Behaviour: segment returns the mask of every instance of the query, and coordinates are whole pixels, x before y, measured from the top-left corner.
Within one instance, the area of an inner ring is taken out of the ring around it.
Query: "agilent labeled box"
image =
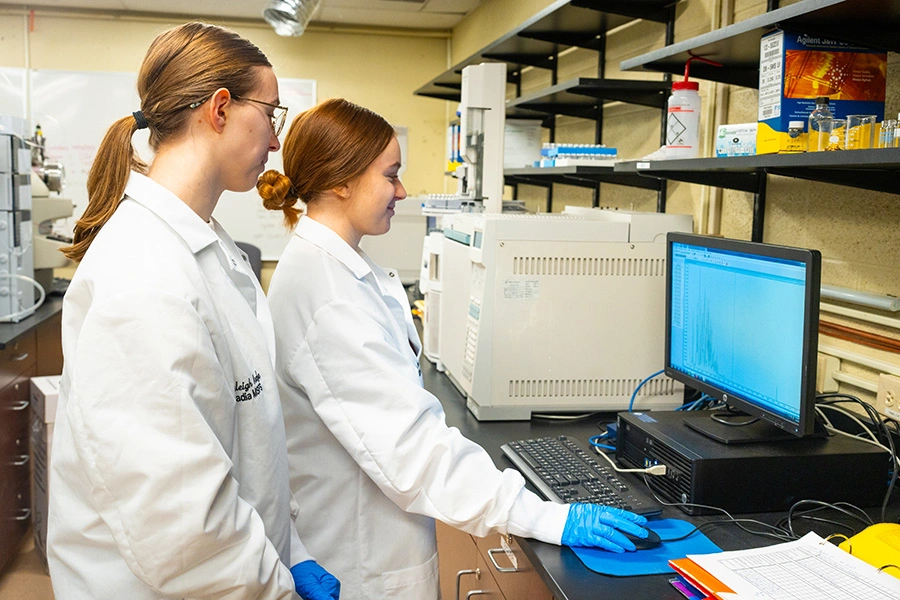
[[[761,37],[758,123],[756,153],[762,154],[786,151],[787,145],[789,122],[800,120],[806,122],[815,105],[816,96],[829,97],[829,106],[834,118],[839,119],[851,114],[875,115],[878,122],[884,119],[887,56],[885,52],[816,36],[782,30],[776,30]]]

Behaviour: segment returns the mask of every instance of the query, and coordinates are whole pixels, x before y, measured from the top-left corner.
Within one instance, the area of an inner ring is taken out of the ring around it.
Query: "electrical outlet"
[[[816,390],[820,393],[839,392],[839,384],[833,377],[833,373],[840,369],[840,360],[833,356],[822,353],[818,353],[817,358],[817,377]]]
[[[900,377],[882,373],[879,375],[877,395],[874,406],[879,413],[890,418],[900,420]]]

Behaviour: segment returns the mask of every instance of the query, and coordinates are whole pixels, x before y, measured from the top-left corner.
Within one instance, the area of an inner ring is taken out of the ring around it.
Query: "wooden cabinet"
[[[36,335],[34,330],[19,336],[0,350],[0,390],[5,389],[24,372],[36,364]]]
[[[0,572],[5,569],[18,551],[21,542],[31,523],[29,427],[30,419],[30,378],[34,376],[60,374],[62,363],[60,332],[61,315],[57,312],[38,325],[25,331],[6,343],[0,350]]]
[[[485,538],[477,538],[438,521],[437,530],[441,591],[443,600],[461,600],[467,598],[490,598],[498,600],[552,600],[553,596],[520,548],[514,537],[496,534]],[[509,550],[509,555],[504,547],[504,539]]]
[[[36,376],[45,376],[58,375],[62,373],[63,361],[61,342],[61,311],[44,321],[35,331],[36,345]]]
[[[30,524],[31,511],[30,507],[29,420],[29,378],[34,375],[35,367],[33,363],[0,391],[0,569],[5,567],[18,550],[19,545]]]

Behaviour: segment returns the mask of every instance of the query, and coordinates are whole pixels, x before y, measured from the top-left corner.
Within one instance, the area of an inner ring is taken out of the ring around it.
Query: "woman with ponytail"
[[[562,505],[543,501],[524,488],[524,478],[515,470],[498,471],[486,451],[447,426],[440,402],[423,388],[419,359],[421,345],[411,317],[407,297],[395,271],[381,269],[359,247],[362,237],[387,233],[396,203],[407,196],[399,177],[400,148],[391,126],[379,115],[342,99],[333,98],[299,115],[288,130],[283,151],[284,174],[267,170],[257,186],[267,208],[283,211],[286,225],[295,229],[277,266],[269,288],[269,301],[276,324],[277,375],[285,417],[292,493],[300,503],[299,532],[309,549],[341,582],[349,598],[409,598],[435,600],[439,597],[434,519],[481,537],[496,532],[531,537],[550,543],[598,547],[617,552],[636,549],[621,531],[646,538],[645,519],[626,511],[589,504]],[[327,521],[313,520],[327,513]]]
[[[62,336],[64,361],[51,466],[48,559],[56,600],[225,598],[333,600],[338,598],[338,582],[315,563],[300,542],[293,522],[282,415],[274,372],[274,328],[265,297],[242,253],[211,215],[223,191],[252,189],[269,155],[281,147],[277,136],[285,118],[272,65],[258,48],[229,29],[191,22],[162,33],[152,42],[138,75],[139,108],[111,125],[97,152],[88,179],[89,204],[75,229],[74,242],[64,253],[80,263],[64,299]],[[155,157],[147,165],[131,147],[132,134],[146,128]]]

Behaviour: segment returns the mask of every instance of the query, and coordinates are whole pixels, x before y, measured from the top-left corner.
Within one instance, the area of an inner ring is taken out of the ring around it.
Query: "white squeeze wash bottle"
[[[691,56],[686,63],[683,81],[672,82],[672,93],[668,100],[667,107],[666,138],[666,159],[695,158],[699,157],[699,135],[701,100],[699,93],[699,83],[688,80],[691,60],[697,60],[717,66],[722,64],[700,57]]]

